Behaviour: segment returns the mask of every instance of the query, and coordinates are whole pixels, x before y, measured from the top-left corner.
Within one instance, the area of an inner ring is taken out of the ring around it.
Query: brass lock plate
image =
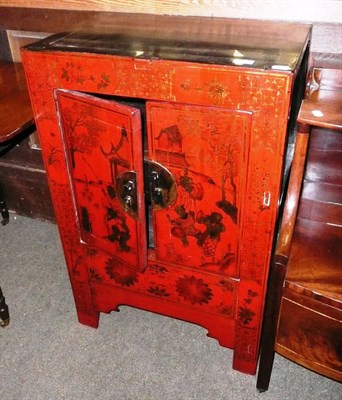
[[[144,175],[145,197],[146,201],[151,204],[154,209],[165,209],[172,205],[176,199],[177,195],[176,181],[170,171],[169,171],[162,165],[156,162],[149,160],[144,160]],[[124,211],[136,219],[138,216],[138,209],[136,172],[132,171],[125,171],[117,176],[116,181],[116,193],[119,201]]]
[[[176,182],[171,172],[162,165],[154,161],[148,160],[144,160],[145,196],[148,202],[149,201],[154,209],[166,209],[175,202],[177,195],[177,189]]]

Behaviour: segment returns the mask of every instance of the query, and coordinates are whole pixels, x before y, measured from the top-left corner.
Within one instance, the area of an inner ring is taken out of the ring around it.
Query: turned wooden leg
[[[0,184],[0,212],[3,219],[1,222],[2,225],[6,225],[9,221],[9,214],[7,206],[5,200],[4,195]]]
[[[10,320],[9,316],[9,312],[7,304],[5,302],[5,297],[4,297],[0,286],[0,324],[3,328],[4,327],[8,325]]]

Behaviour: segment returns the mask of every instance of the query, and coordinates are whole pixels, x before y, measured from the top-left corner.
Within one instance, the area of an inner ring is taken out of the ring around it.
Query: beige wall
[[[121,12],[129,12],[163,14],[193,15],[226,17],[237,18],[248,18],[282,20],[289,20],[319,22],[329,22],[342,23],[342,0],[336,0],[220,0],[105,0],[0,0],[0,6],[68,9],[83,10],[91,10]]]

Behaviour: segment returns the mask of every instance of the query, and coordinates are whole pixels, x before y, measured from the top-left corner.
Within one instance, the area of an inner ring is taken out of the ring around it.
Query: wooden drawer
[[[281,307],[279,324],[275,350],[280,354],[308,368],[312,369],[329,377],[341,381],[342,379],[342,310],[334,308],[315,300],[293,292],[285,288]]]

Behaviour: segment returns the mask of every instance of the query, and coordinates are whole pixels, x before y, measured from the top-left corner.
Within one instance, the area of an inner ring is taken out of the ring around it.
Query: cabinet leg
[[[234,369],[241,372],[246,374],[255,375],[256,373],[257,364],[257,360],[246,360],[245,358],[245,354],[238,354],[235,348],[234,352],[233,365],[233,369]]]
[[[9,325],[10,318],[9,315],[9,310],[7,305],[5,302],[5,297],[4,297],[0,286],[0,326],[3,327]]]
[[[99,312],[95,312],[92,314],[87,313],[87,314],[81,311],[77,311],[77,313],[78,319],[80,323],[88,326],[94,328],[98,328],[99,322]]]
[[[96,309],[94,305],[91,290],[89,284],[85,282],[73,281],[72,286],[77,313],[79,322],[90,327],[97,328],[99,324],[99,319],[100,313]]]

